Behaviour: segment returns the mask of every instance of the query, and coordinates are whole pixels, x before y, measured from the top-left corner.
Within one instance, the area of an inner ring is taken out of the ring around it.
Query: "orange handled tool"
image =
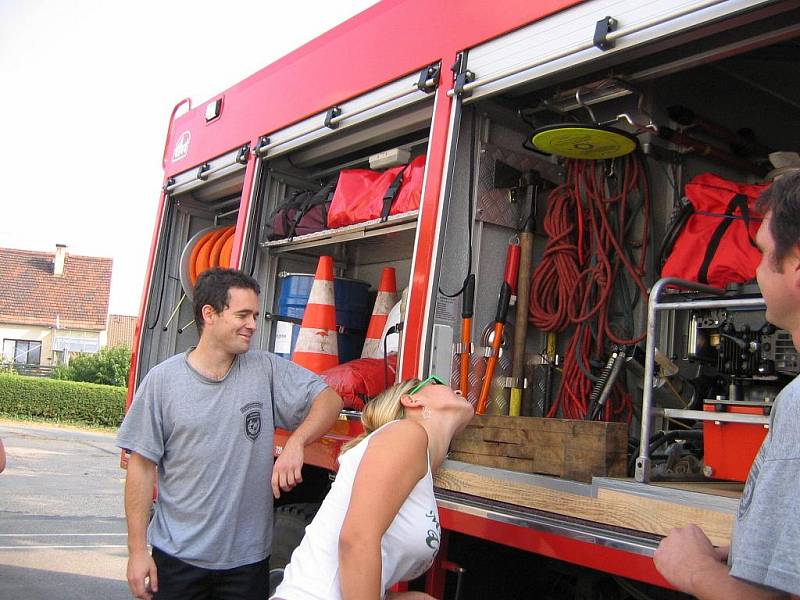
[[[519,239],[515,239],[509,244],[503,282],[501,286],[495,318],[494,331],[491,348],[491,353],[488,358],[479,398],[475,414],[483,414],[486,409],[493,376],[499,355],[506,319],[511,297],[514,293],[518,275],[520,255]]]
[[[462,298],[462,317],[461,340],[460,369],[460,390],[463,397],[467,399],[469,390],[469,380],[471,345],[471,334],[474,300],[475,274],[470,274],[467,279]]]

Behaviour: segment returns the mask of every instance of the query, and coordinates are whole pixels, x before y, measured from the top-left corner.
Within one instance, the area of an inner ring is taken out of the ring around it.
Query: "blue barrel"
[[[339,362],[343,363],[360,357],[371,313],[369,290],[370,286],[368,282],[345,278],[334,278],[334,290],[337,320],[337,325],[346,329],[345,333],[339,333],[337,339]],[[281,289],[278,302],[278,316],[302,320],[314,280],[314,274],[291,273],[281,277]],[[296,324],[278,321],[274,352],[289,359],[295,346],[300,327]]]

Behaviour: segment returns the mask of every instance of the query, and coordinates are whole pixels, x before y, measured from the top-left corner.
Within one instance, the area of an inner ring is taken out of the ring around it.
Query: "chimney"
[[[63,276],[64,270],[65,260],[67,252],[66,253],[67,246],[63,244],[56,244],[56,249],[54,257],[54,261],[53,274],[58,277]]]

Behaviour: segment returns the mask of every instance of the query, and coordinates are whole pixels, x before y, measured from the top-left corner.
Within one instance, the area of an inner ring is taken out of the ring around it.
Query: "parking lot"
[[[0,420],[0,435],[6,447],[8,462],[6,469],[0,476],[0,598],[19,600],[39,600],[57,598],[67,600],[121,600],[131,598],[125,579],[127,552],[122,491],[125,473],[118,467],[119,457],[112,434],[91,432],[75,429]]]

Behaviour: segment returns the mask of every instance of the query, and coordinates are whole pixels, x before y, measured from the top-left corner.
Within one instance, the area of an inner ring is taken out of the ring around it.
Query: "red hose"
[[[547,415],[551,417],[560,413],[564,418],[583,419],[586,415],[588,399],[594,382],[586,374],[591,358],[603,363],[608,344],[633,345],[645,337],[617,331],[611,319],[614,285],[629,285],[622,278],[625,274],[646,300],[648,291],[643,281],[647,256],[650,210],[649,196],[645,171],[638,157],[630,155],[618,161],[618,185],[612,194],[605,161],[568,160],[566,182],[551,192],[543,225],[549,238],[541,261],[532,274],[529,313],[529,321],[544,332],[560,332],[574,328],[566,348],[559,392]],[[631,413],[631,398],[622,385],[616,384],[604,410],[603,419],[628,420]],[[640,194],[642,206],[639,239],[632,239],[630,232],[633,217],[628,199],[633,194]],[[639,260],[633,263],[625,249],[639,246]],[[609,215],[615,215],[613,224]]]

